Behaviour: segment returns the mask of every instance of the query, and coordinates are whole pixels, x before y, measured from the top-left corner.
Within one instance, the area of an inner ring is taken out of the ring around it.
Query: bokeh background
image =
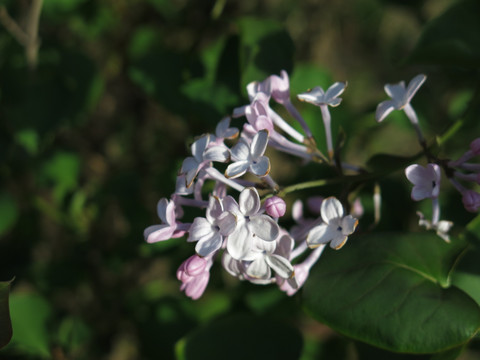
[[[455,43],[443,53],[427,46],[445,35],[434,26],[437,19],[458,0],[255,1],[119,0],[43,0],[38,28],[39,48],[31,60],[6,22],[11,18],[24,30],[32,24],[29,15],[33,0],[2,0],[0,35],[0,280],[12,280],[10,302],[14,334],[11,344],[0,352],[1,359],[169,359],[185,356],[182,347],[201,329],[227,314],[242,314],[239,324],[250,316],[266,316],[289,323],[282,334],[292,359],[372,359],[371,350],[342,337],[303,314],[300,294],[290,298],[274,287],[255,286],[236,281],[215,265],[207,292],[195,302],[180,293],[175,270],[195,249],[180,238],[152,245],[145,244],[142,229],[157,222],[156,202],[174,192],[176,174],[195,135],[214,131],[216,122],[247,101],[245,84],[285,69],[290,73],[292,95],[319,85],[326,87],[335,81],[349,81],[342,105],[332,111],[335,137],[341,127],[346,134],[344,155],[350,163],[365,164],[372,155],[383,152],[408,156],[419,152],[414,133],[402,114],[394,114],[380,126],[373,120],[376,104],[386,99],[383,84],[408,79],[421,72],[429,76],[414,102],[428,140],[443,133],[459,118],[468,120],[443,149],[452,159],[464,152],[479,124],[465,116],[478,111],[467,107],[478,88],[479,43],[479,29],[465,29],[467,49]],[[406,180],[398,172],[384,181],[384,216],[378,227],[390,230],[411,228],[417,230],[415,210]],[[314,167],[301,168],[297,160],[272,157],[272,173],[281,185],[320,178]],[[445,217],[461,225],[473,218],[462,210],[460,197],[446,194],[444,200]],[[294,101],[320,140],[324,137],[319,111]],[[364,189],[365,218],[371,222],[371,184]],[[275,358],[265,344],[255,354]],[[215,345],[215,328],[209,338],[200,340]],[[277,332],[268,327],[258,337]],[[452,18],[462,24],[465,13]],[[463,359],[476,358],[473,349]],[[433,34],[421,35],[433,27]]]

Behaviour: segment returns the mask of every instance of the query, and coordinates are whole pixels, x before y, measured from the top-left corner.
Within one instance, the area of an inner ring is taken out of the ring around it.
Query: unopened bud
[[[275,196],[274,196],[265,200],[265,205],[266,213],[271,216],[275,218],[278,218],[284,215],[286,211],[286,204],[284,200],[279,197]]]
[[[479,210],[480,206],[480,194],[472,190],[467,190],[463,192],[463,194],[462,201],[466,210],[470,212],[476,212]]]

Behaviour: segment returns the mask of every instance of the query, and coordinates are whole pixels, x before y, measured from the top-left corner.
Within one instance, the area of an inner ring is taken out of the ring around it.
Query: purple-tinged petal
[[[249,166],[249,162],[245,160],[243,161],[238,161],[233,163],[228,166],[225,172],[225,176],[228,178],[236,178],[242,176],[248,170]]]
[[[254,257],[258,256],[258,253],[265,253],[270,254],[274,252],[276,250],[277,244],[275,241],[265,241],[259,238],[260,237],[255,237],[253,242],[252,245],[252,253],[256,253],[254,254],[255,256]]]
[[[187,240],[189,242],[193,242],[201,240],[206,238],[210,238],[214,235],[214,231],[210,222],[206,218],[198,217],[195,218],[189,231],[189,236]]]
[[[252,141],[250,148],[250,152],[253,159],[257,159],[264,154],[265,151],[268,143],[268,131],[264,130],[260,130],[255,136]]]
[[[191,147],[191,151],[193,156],[199,163],[203,161],[203,154],[209,142],[210,138],[209,134],[206,134],[201,137],[193,143]]]
[[[281,256],[274,254],[272,254],[265,257],[266,262],[270,267],[272,269],[281,277],[285,279],[287,279],[291,277],[293,273],[294,269],[290,262],[285,258]]]
[[[223,212],[224,211],[222,203],[219,198],[210,195],[208,207],[206,211],[206,217],[209,223],[214,224],[215,221]]]
[[[378,104],[376,111],[375,117],[377,122],[381,122],[382,121],[395,109],[394,106],[394,102],[391,100],[387,100]]]
[[[236,260],[227,252],[229,251],[225,251],[223,254],[221,262],[225,270],[233,276],[238,277],[242,275],[245,271],[244,265],[243,265],[242,261]]]
[[[200,240],[196,245],[195,249],[198,255],[204,257],[205,257],[213,253],[221,248],[223,242],[223,238],[219,233],[215,233],[211,238],[205,238]]]
[[[213,147],[209,147],[204,153],[204,157],[203,155],[204,160],[209,161],[223,162],[227,162],[230,157],[230,153],[228,148],[225,146],[211,146]]]
[[[234,146],[232,147],[231,152],[231,156],[233,161],[244,161],[249,159],[250,155],[250,148],[249,146],[244,139],[240,139],[238,143]]]
[[[161,219],[162,223],[173,224],[169,222],[168,223],[166,214],[167,212],[167,207],[169,203],[169,201],[165,198],[163,198],[159,200],[157,204],[157,214],[160,219]]]
[[[182,265],[185,272],[188,276],[193,277],[197,276],[204,272],[209,261],[202,257],[200,257],[196,255],[193,255],[187,259]]]
[[[225,211],[218,217],[216,223],[219,228],[219,232],[224,236],[227,236],[234,232],[236,228],[237,223],[236,218],[234,214],[228,211]]]
[[[252,216],[247,224],[248,227],[253,234],[266,241],[274,241],[278,237],[279,231],[279,227],[277,223],[273,219],[266,215],[258,215],[256,216]]]
[[[184,289],[185,289],[185,293],[186,295],[194,300],[196,300],[202,296],[208,284],[209,280],[210,273],[207,271],[201,275],[194,278],[187,283]]]
[[[268,175],[270,171],[270,163],[269,158],[265,156],[261,156],[255,161],[250,164],[250,171],[254,174],[260,177],[262,177]]]
[[[257,131],[266,130],[270,132],[272,132],[274,128],[273,122],[272,121],[269,117],[264,115],[260,115],[255,119],[254,126]]]
[[[249,216],[257,214],[259,210],[261,205],[260,200],[258,193],[256,189],[252,187],[248,187],[241,192],[239,196],[239,206],[241,213],[245,215],[245,216]]]
[[[329,197],[325,199],[324,199],[321,206],[321,216],[324,222],[328,224],[332,219],[338,219],[343,217],[344,212],[343,207],[339,200],[338,200],[334,197]]]
[[[149,227],[144,230],[144,237],[147,243],[153,243],[161,241],[168,240],[171,238],[175,229],[176,228],[169,225],[154,225]]]

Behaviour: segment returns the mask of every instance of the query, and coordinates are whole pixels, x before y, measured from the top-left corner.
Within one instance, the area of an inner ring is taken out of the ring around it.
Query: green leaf
[[[45,358],[50,358],[49,331],[47,325],[48,320],[51,316],[51,309],[50,305],[44,298],[39,295],[28,293],[13,293],[10,298],[10,305],[12,324],[14,331],[11,345],[23,352],[27,354],[38,356]]]
[[[480,64],[480,23],[478,20],[478,14],[480,14],[480,2],[477,0],[458,1],[444,13],[427,24],[420,38],[407,62],[416,63],[455,66],[460,66],[478,68]]]
[[[64,152],[57,152],[54,156],[47,161],[44,165],[42,173],[43,180],[53,182],[54,186],[54,196],[57,201],[60,202],[66,194],[66,193],[75,189],[78,183],[78,177],[80,169],[80,162],[79,158],[76,154]]]
[[[294,47],[292,39],[280,23],[270,19],[262,19],[246,17],[239,20],[238,24],[240,32],[240,59],[242,74],[242,83],[243,89],[249,82],[256,81],[262,81],[271,74],[279,74],[281,70],[285,70],[290,73],[293,67],[293,63]]]
[[[447,244],[435,235],[430,233],[410,234],[398,234],[386,233],[368,236],[352,238],[344,249],[338,252],[327,251],[313,270],[304,290],[304,301],[306,309],[313,317],[345,335],[383,349],[396,352],[423,353],[433,353],[459,346],[467,342],[477,331],[480,326],[480,308],[466,293],[450,284],[449,275],[453,266],[466,247],[466,243],[455,238],[451,244]]]
[[[18,218],[18,207],[16,201],[9,193],[3,192],[0,195],[0,236],[6,232],[14,225]]]
[[[227,359],[231,360],[242,359],[256,360],[273,359],[299,359],[302,348],[302,338],[298,330],[280,321],[264,317],[258,317],[247,314],[235,314],[212,322],[205,326],[199,328],[177,344],[177,358],[184,360],[202,359],[219,360]]]
[[[1,348],[8,344],[12,336],[12,327],[9,308],[9,294],[11,281],[0,282],[0,348]]]

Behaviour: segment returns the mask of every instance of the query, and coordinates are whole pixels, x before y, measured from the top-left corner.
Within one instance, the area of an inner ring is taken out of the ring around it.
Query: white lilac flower
[[[342,100],[339,96],[343,93],[346,87],[347,83],[345,82],[336,82],[328,88],[326,92],[324,91],[322,87],[318,86],[305,93],[299,94],[298,93],[297,98],[301,101],[307,102],[317,106],[328,105],[334,107],[339,106]]]
[[[212,161],[225,162],[229,160],[229,151],[227,147],[220,145],[209,146],[210,140],[210,134],[206,134],[194,142],[191,147],[192,157],[187,157],[183,162],[179,175],[185,175],[186,187],[190,187],[198,173],[204,166]]]
[[[245,273],[250,277],[256,279],[266,280],[271,278],[271,269],[275,271],[277,275],[284,279],[289,279],[293,274],[294,269],[289,260],[282,256],[274,253],[276,248],[275,243],[272,242],[263,242],[258,244],[263,247],[257,249],[254,253],[253,261],[248,266]],[[270,246],[273,243],[274,246]]]
[[[266,246],[263,242],[272,242],[271,246],[275,245],[274,241],[277,237],[279,233],[279,226],[272,218],[262,213],[259,195],[255,188],[250,187],[245,189],[240,193],[238,205],[231,196],[226,197],[223,201],[225,209],[234,213],[237,219],[237,225],[235,231],[227,237],[227,250],[231,257],[237,260],[253,260],[255,256],[254,252]]]
[[[435,230],[437,235],[442,238],[445,242],[449,243],[450,242],[450,238],[448,234],[449,231],[453,225],[453,222],[445,220],[434,222],[425,219],[424,214],[418,211],[417,214],[419,217],[419,225],[425,227],[427,231],[428,230]]]
[[[215,133],[216,141],[217,145],[219,142],[219,140],[223,141],[223,139],[234,139],[238,136],[239,132],[238,128],[230,127],[230,121],[231,121],[230,117],[225,117],[217,124]]]
[[[408,166],[405,170],[406,177],[414,186],[412,190],[411,196],[414,201],[417,201],[428,198],[435,198],[439,197],[441,173],[440,167],[436,164],[429,163],[426,167],[416,164]]]
[[[162,222],[162,224],[150,226],[144,230],[144,237],[147,242],[150,243],[166,240],[183,236],[185,232],[184,230],[179,228],[176,220],[175,205],[174,201],[169,201],[165,198],[162,198],[157,205],[157,212],[158,216]]]
[[[270,162],[267,156],[263,156],[268,142],[268,133],[265,129],[257,133],[250,144],[244,139],[240,139],[238,143],[231,149],[231,157],[234,162],[228,166],[225,172],[225,176],[228,178],[236,178],[241,176],[248,171],[260,177],[268,175],[270,168]]]
[[[224,238],[229,235],[235,230],[236,224],[236,217],[229,211],[224,211],[222,203],[217,197],[211,196],[209,200],[209,205],[206,212],[206,218],[200,217],[195,218],[193,223],[189,230],[189,236],[187,241],[192,242],[198,241],[195,249],[198,255],[204,257],[209,255],[221,248]]]
[[[358,220],[350,215],[344,216],[344,210],[342,204],[334,197],[330,197],[323,200],[321,207],[321,218],[325,222],[312,228],[308,234],[307,239],[307,243],[310,248],[314,248],[326,243],[330,242],[330,247],[338,250],[345,244],[349,236],[354,232],[358,222]]]
[[[410,105],[410,101],[421,86],[426,80],[426,75],[421,74],[414,77],[406,88],[404,80],[396,84],[388,84],[384,86],[385,91],[392,99],[384,101],[377,106],[376,113],[376,119],[379,123],[394,110],[399,110],[406,109]]]

